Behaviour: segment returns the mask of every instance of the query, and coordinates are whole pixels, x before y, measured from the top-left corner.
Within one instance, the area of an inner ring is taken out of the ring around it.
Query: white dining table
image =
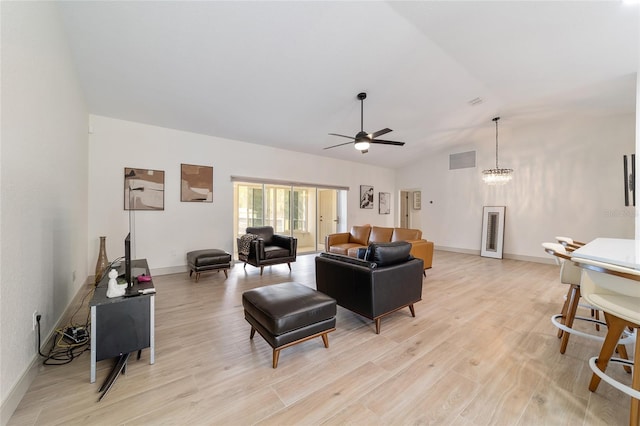
[[[640,240],[630,239],[608,238],[596,238],[571,253],[572,258],[576,261],[583,259],[592,260],[633,269],[640,270]]]

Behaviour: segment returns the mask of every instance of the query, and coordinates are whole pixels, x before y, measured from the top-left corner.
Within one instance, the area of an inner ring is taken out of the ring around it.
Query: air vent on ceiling
[[[449,170],[452,170],[466,168],[476,168],[476,151],[469,151],[467,152],[458,153],[454,154],[450,154],[449,161]]]

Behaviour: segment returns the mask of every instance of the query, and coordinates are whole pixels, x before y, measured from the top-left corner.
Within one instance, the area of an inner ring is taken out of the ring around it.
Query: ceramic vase
[[[105,245],[106,237],[101,235],[100,240],[99,252],[95,272],[95,284],[97,285],[101,280],[105,271],[109,264],[106,252],[106,247]]]

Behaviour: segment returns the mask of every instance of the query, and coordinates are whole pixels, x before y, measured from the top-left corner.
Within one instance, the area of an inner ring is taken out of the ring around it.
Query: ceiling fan
[[[365,92],[361,92],[356,96],[361,102],[361,130],[354,137],[333,133],[329,133],[329,135],[337,136],[352,139],[352,141],[323,148],[325,149],[329,149],[353,143],[355,148],[363,154],[367,153],[370,146],[370,144],[382,144],[399,146],[403,146],[405,143],[403,142],[387,140],[377,139],[376,138],[392,131],[391,129],[385,128],[370,134],[363,130],[363,102],[367,95]]]

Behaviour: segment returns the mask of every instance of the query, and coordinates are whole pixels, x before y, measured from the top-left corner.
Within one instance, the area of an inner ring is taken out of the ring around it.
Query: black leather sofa
[[[381,318],[403,308],[408,307],[415,318],[414,304],[422,299],[423,260],[410,256],[411,244],[407,242],[394,242],[392,243],[372,243],[366,249],[361,249],[358,258],[329,253],[320,253],[316,258],[316,286],[318,290],[335,299],[339,305],[358,314],[375,321],[376,333],[379,334]]]
[[[297,239],[293,237],[275,234],[272,226],[264,226],[260,227],[246,227],[246,234],[252,237],[247,251],[242,250],[242,237],[237,239],[239,260],[244,262],[245,269],[247,263],[260,268],[260,275],[262,275],[265,266],[286,263],[291,271],[291,262],[295,262],[297,254]]]

